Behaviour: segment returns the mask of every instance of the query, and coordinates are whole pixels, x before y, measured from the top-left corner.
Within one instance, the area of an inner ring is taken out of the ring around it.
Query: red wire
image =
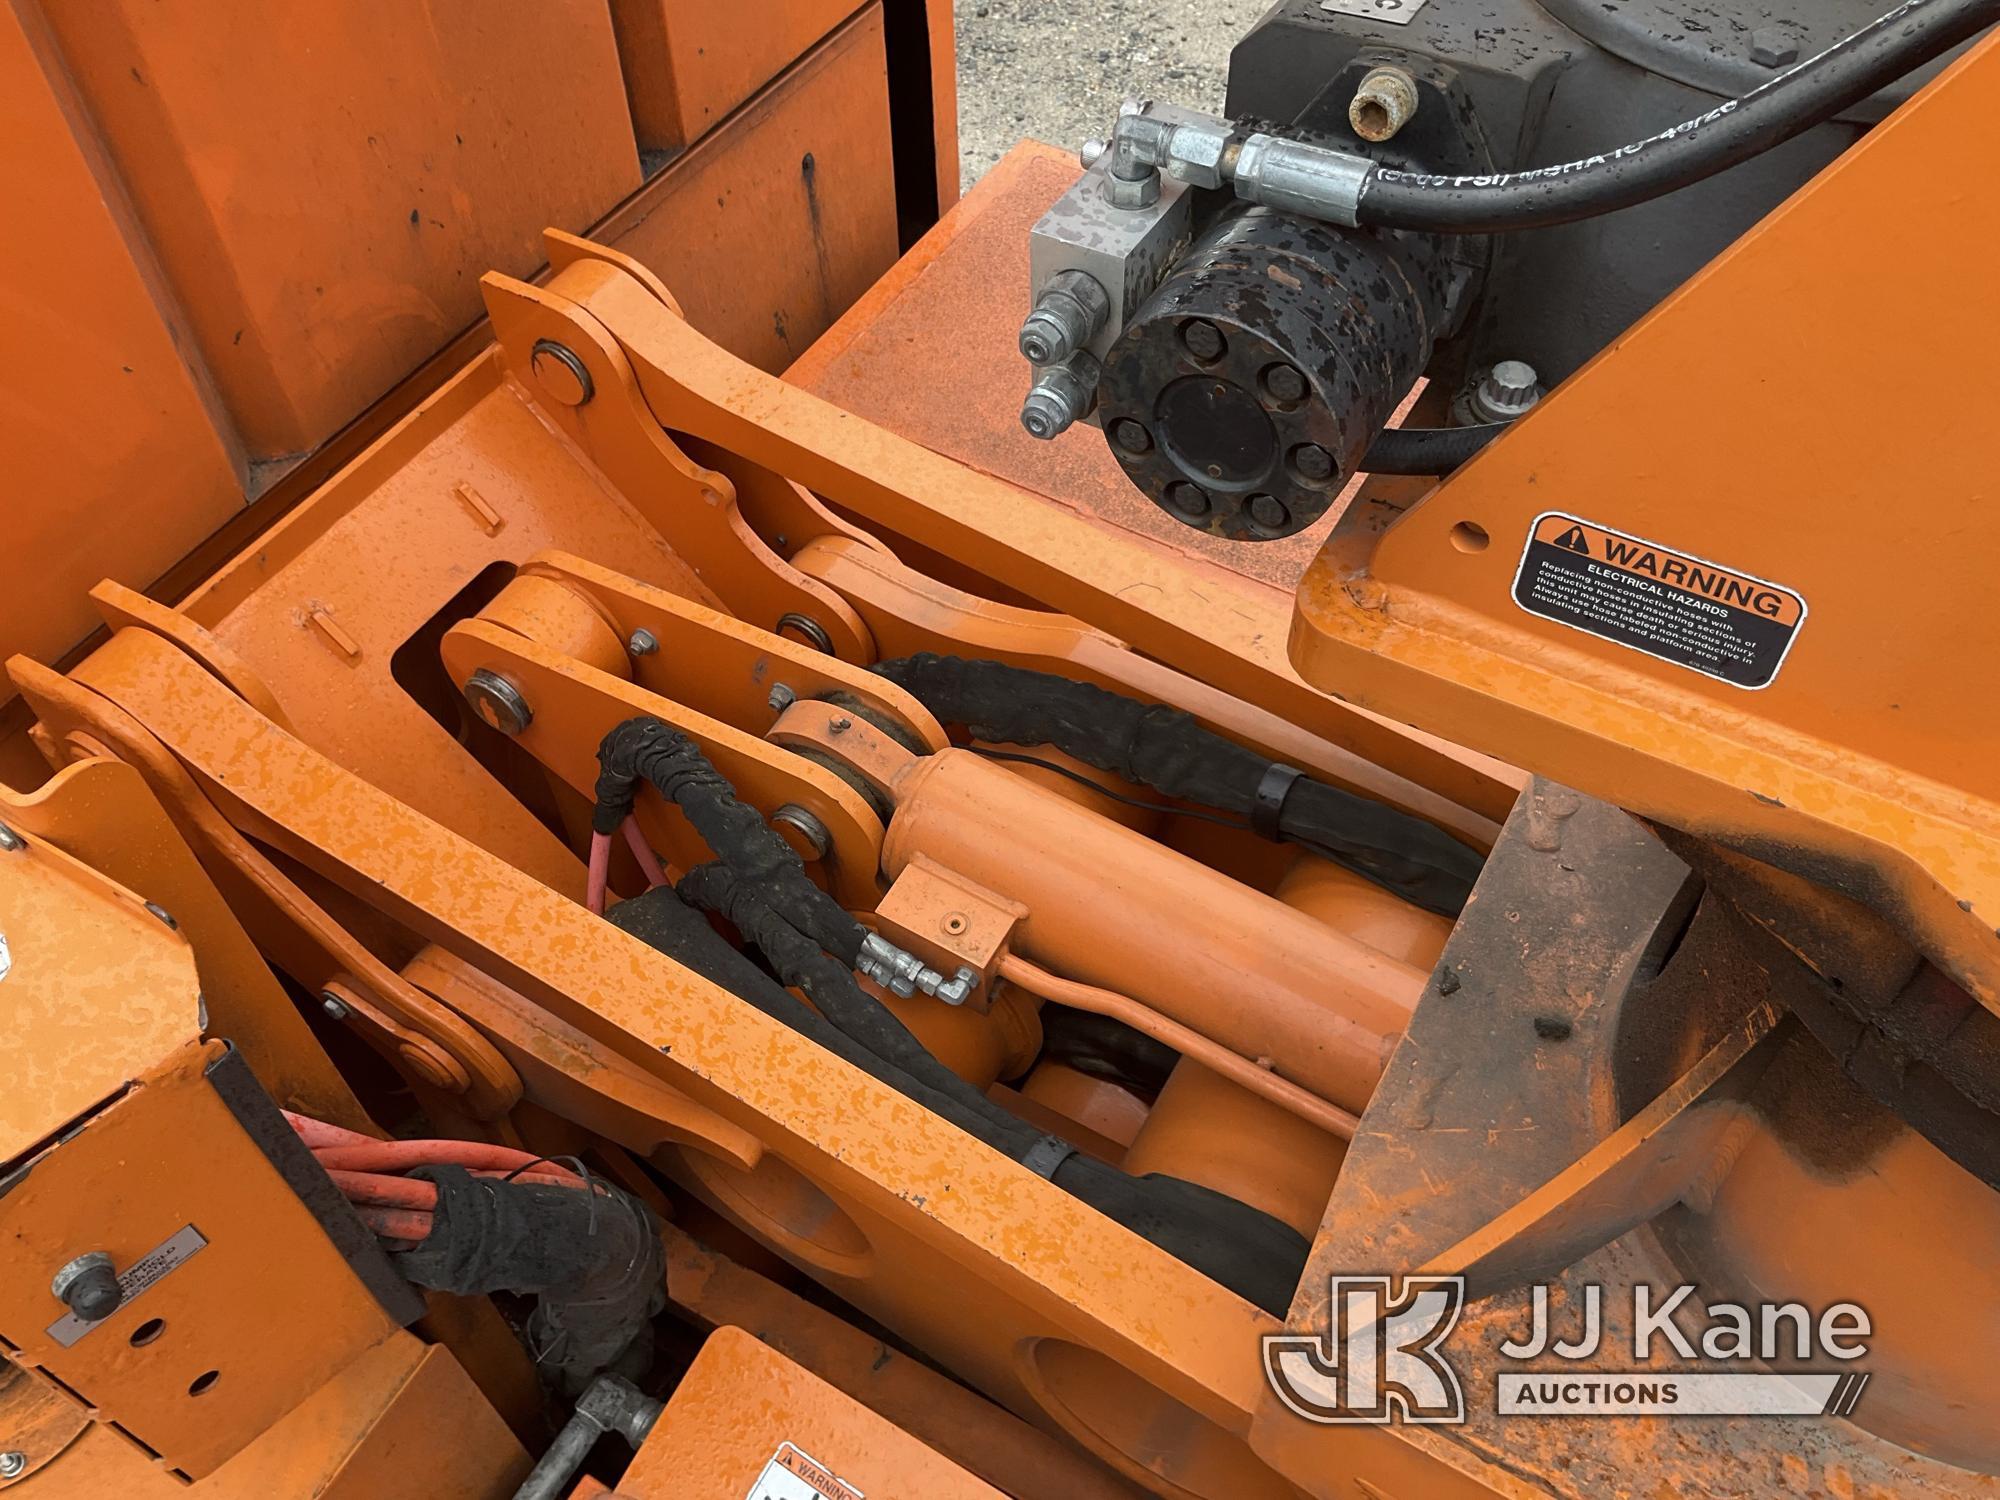
[[[593,831],[589,847],[586,900],[586,906],[594,914],[602,915],[605,909],[611,847],[609,835]]]
[[[631,850],[651,888],[656,888],[670,883],[669,876],[633,816],[628,815],[622,826],[622,831]]]

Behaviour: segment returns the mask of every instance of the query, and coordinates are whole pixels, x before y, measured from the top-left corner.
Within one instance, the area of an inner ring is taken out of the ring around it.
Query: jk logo
[[[1465,1297],[1464,1277],[1409,1275],[1399,1285],[1387,1276],[1337,1276],[1330,1278],[1329,1327],[1324,1338],[1308,1334],[1267,1335],[1263,1340],[1266,1375],[1275,1393],[1289,1409],[1308,1420],[1324,1424],[1365,1423],[1457,1424],[1465,1420],[1464,1395],[1457,1373],[1438,1350],[1460,1317]]]

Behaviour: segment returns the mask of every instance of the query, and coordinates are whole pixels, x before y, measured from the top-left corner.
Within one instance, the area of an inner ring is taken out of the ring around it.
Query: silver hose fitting
[[[1363,79],[1348,109],[1349,122],[1356,135],[1369,142],[1382,142],[1394,137],[1415,114],[1420,96],[1414,78],[1401,67],[1385,65],[1372,69]]]
[[[898,996],[907,998],[919,992],[954,1006],[963,1004],[978,987],[979,972],[963,965],[949,978],[928,966],[916,955],[900,948],[879,933],[871,932],[864,939],[856,964],[856,971]]]
[[[1072,269],[1059,272],[1045,283],[1017,338],[1021,354],[1037,367],[1061,364],[1086,347],[1105,325],[1110,313],[1110,298],[1101,284],[1086,272]]]
[[[1079,352],[1062,363],[1041,368],[1024,402],[1021,414],[1022,425],[1031,436],[1043,440],[1052,440],[1095,409],[1101,366],[1094,356]]]

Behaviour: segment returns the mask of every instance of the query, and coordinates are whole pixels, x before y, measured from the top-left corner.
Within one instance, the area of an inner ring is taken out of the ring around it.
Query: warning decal
[[[788,1441],[783,1443],[752,1485],[745,1500],[863,1500],[862,1492],[849,1485]]]
[[[1514,583],[1513,598],[1526,611],[1749,690],[1765,687],[1775,678],[1808,612],[1804,599],[1792,590],[1567,514],[1551,512],[1539,516],[1531,528]]]

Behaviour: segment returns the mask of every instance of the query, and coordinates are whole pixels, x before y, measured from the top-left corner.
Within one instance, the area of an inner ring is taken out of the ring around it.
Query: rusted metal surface
[[[1904,1284],[1930,1281],[1909,1259],[1926,1255],[1893,1214],[1848,1221],[1868,1252],[1824,1257],[1827,1222],[1793,1224],[1784,1204],[1855,1202],[1839,1185],[1877,1176],[1883,1164],[1804,1167],[1773,1139],[1839,1135],[1854,1105],[1780,1081],[1779,1060],[1817,1050],[1795,1030],[1772,1032],[1775,995],[1756,935],[1725,901],[1699,905],[1686,867],[1626,813],[1537,779],[1503,834],[1349,1153],[1287,1324],[1298,1331],[1326,1330],[1328,1276],[1399,1268],[1469,1275],[1471,1301],[1446,1347],[1467,1392],[1465,1426],[1399,1429],[1403,1442],[1442,1461],[1452,1452],[1504,1464],[1541,1493],[1583,1498],[1644,1479],[1681,1494],[1794,1492],[1819,1485],[1860,1496],[1989,1494],[1992,1482],[1905,1451],[1925,1423],[1878,1409],[1859,1422],[1889,1421],[1885,1442],[1854,1423],[1777,1419],[1752,1425],[1722,1421],[1499,1420],[1492,1407],[1496,1375],[1525,1365],[1500,1357],[1499,1341],[1527,1333],[1526,1282],[1549,1282],[1552,1323],[1567,1337],[1591,1283],[1601,1288],[1605,1342],[1570,1373],[1701,1368],[1661,1347],[1635,1360],[1631,1288],[1701,1281],[1704,1295],[1868,1300],[1863,1278],[1887,1297],[1874,1323],[1880,1339],[1923,1341],[1936,1325]],[[1290,1474],[1333,1468],[1350,1438],[1287,1412],[1273,1397],[1253,1424],[1253,1445]],[[1899,1376],[1938,1395],[1985,1378],[1952,1357],[1910,1360]],[[1913,1205],[1942,1178],[1904,1151],[1881,1190]],[[1646,1222],[1660,1217],[1705,1254],[1676,1256]],[[1984,1214],[1954,1192],[1955,1208],[1976,1238]],[[1884,1115],[1876,1128],[1943,1161]],[[1351,1476],[1398,1494],[1369,1464],[1356,1463]]]
[[[1292,537],[1250,547],[1194,531],[1164,514],[1127,478],[1096,427],[1079,423],[1051,442],[1034,439],[1021,428],[1017,415],[1032,372],[1016,350],[1016,332],[1030,304],[1027,247],[1032,226],[1079,175],[1074,155],[1028,141],[1007,154],[930,233],[786,372],[786,379],[904,437],[1042,497],[1208,563],[1288,592],[1295,587],[1331,525],[1331,517]]]

